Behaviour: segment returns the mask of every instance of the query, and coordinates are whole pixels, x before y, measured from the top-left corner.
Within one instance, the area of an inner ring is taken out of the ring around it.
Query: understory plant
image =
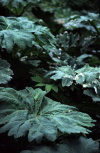
[[[91,4],[90,0],[77,0],[74,2],[71,0],[64,0],[61,2],[58,0],[25,0],[0,0],[0,142],[0,153],[14,152],[17,153],[75,153],[99,153],[100,129],[100,60],[100,9],[98,0]],[[15,145],[14,150],[9,147],[5,150],[13,141]],[[1,141],[2,135],[3,137],[3,141]]]

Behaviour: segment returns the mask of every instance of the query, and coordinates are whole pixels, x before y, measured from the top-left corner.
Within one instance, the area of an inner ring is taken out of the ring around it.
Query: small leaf
[[[52,85],[52,90],[54,90],[57,94],[58,90],[58,87],[56,85]]]
[[[45,90],[48,92],[50,92],[52,88],[52,84],[46,84],[45,86]]]
[[[39,83],[43,81],[42,77],[38,76],[34,76],[33,78],[32,76],[32,80]]]
[[[39,87],[45,86],[45,84],[43,83],[39,83],[34,86]]]

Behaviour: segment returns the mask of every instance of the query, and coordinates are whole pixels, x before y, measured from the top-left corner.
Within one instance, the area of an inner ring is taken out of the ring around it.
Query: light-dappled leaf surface
[[[1,16],[0,19],[0,45],[1,47],[7,49],[9,53],[10,52],[14,49],[13,48],[17,46],[20,49],[25,49],[26,47],[30,47],[29,48],[33,46],[37,48],[36,49],[44,50],[50,53],[51,55],[53,51],[54,53],[55,47],[55,39],[53,35],[50,32],[48,28],[40,25],[36,25],[33,21],[28,20],[28,18],[24,17],[5,17]]]
[[[100,67],[91,67],[88,65],[86,65],[81,68],[76,70],[71,68],[70,66],[64,66],[56,68],[53,72],[52,70],[50,73],[47,74],[51,76],[50,78],[54,80],[58,80],[61,79],[62,81],[62,86],[68,86],[72,85],[72,84],[75,80],[77,84],[81,84],[84,88],[89,87],[94,87],[92,88],[99,87],[100,87]]]
[[[86,134],[91,130],[88,130],[88,128],[93,126],[93,121],[89,115],[81,112],[78,112],[76,108],[74,107],[59,103],[50,99],[45,96],[46,92],[45,92],[40,89],[27,88],[23,90],[17,91],[11,88],[0,88],[0,125],[2,125],[0,129],[0,133],[3,133],[7,131],[9,136],[14,135],[15,138],[18,138],[27,134],[28,134],[28,140],[31,141],[35,140],[37,141],[41,141],[43,137],[51,141],[55,141],[59,134],[58,130],[62,133],[71,134],[76,133],[82,133]]]
[[[100,15],[98,14],[93,13],[89,13],[85,16],[75,15],[69,17],[66,22],[67,22],[67,23],[63,25],[67,28],[65,29],[72,30],[80,28],[84,28],[89,31],[96,32],[98,31],[96,30],[98,29],[99,31],[99,27],[100,21],[99,22],[100,18]],[[97,29],[95,27],[97,26]]]
[[[5,84],[9,81],[11,80],[13,73],[11,69],[10,70],[10,65],[7,61],[0,58],[0,84]]]
[[[20,152],[23,153],[98,153],[99,149],[99,143],[92,140],[91,138],[89,139],[86,138],[81,136],[82,137],[75,139],[74,137],[73,139],[69,138],[65,140],[60,144],[56,144],[55,146],[51,145],[53,146],[48,145],[50,146],[46,145],[38,145],[33,147],[32,150],[25,150]]]
[[[75,78],[76,82],[83,85],[83,87],[95,87],[93,88],[98,87],[100,87],[100,67],[91,67],[88,65],[85,66],[80,69],[76,70],[76,71],[77,74]]]
[[[100,96],[99,90],[100,92],[100,67],[92,67],[88,65],[87,65],[83,66],[83,67],[76,70],[71,68],[70,66],[64,66],[58,67],[54,70],[48,73],[47,76],[49,75],[51,79],[56,80],[61,80],[62,82],[62,87],[68,86],[66,87],[68,87],[72,85],[73,84],[78,84],[82,85],[83,88],[89,88],[94,89],[95,93],[94,94],[89,91],[89,89],[87,93],[87,91],[84,91],[84,95],[85,94],[91,97],[92,97],[93,101],[100,101],[99,94]]]
[[[75,74],[74,70],[71,70],[73,69],[69,66],[61,66],[63,67],[58,67],[56,70],[52,71],[49,73],[47,74],[52,76],[50,78],[54,80],[57,80],[62,79],[62,86],[65,87],[63,86],[68,86],[72,85],[74,78]]]

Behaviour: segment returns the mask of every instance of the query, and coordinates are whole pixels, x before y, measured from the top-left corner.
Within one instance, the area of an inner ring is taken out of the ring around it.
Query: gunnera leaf
[[[5,84],[12,79],[13,72],[12,71],[10,68],[10,65],[7,61],[0,58],[0,84]]]
[[[20,152],[22,153],[63,153],[61,152],[66,153],[98,153],[99,149],[99,143],[94,141],[94,140],[90,138],[91,139],[88,139],[84,137],[80,136],[82,137],[76,138],[68,138],[59,144],[57,144],[53,146],[54,145],[39,145],[32,147],[32,149],[30,150],[26,150]]]
[[[0,88],[0,123],[1,127],[0,129],[0,133],[3,133],[8,131],[8,136],[12,136],[12,135],[16,138],[22,137],[23,136],[27,134],[28,136],[28,140],[30,141],[37,140],[35,141],[40,141],[44,138],[45,138],[51,141],[55,141],[59,135],[59,130],[61,132],[60,133],[73,134],[77,133],[76,134],[80,133],[87,134],[91,131],[90,130],[89,128],[93,126],[93,122],[94,122],[90,116],[88,114],[84,113],[78,111],[75,107],[66,105],[59,102],[54,101],[51,99],[45,96],[46,92],[38,88],[34,90],[33,88],[29,87],[26,88],[26,89],[18,91],[11,88]]]

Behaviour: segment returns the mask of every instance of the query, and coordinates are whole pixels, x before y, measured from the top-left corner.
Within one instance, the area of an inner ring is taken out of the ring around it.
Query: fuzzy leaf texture
[[[8,136],[10,136],[14,135],[15,139],[23,136],[27,134],[28,132],[28,140],[31,141],[35,140],[37,141],[41,141],[43,137],[51,141],[55,141],[59,135],[59,130],[61,133],[72,134],[77,133],[75,134],[82,133],[87,134],[91,131],[88,128],[92,127],[94,125],[93,122],[94,122],[91,117],[87,114],[86,113],[78,112],[76,108],[75,107],[66,105],[59,102],[54,101],[44,95],[47,93],[38,88],[34,90],[34,89],[30,87],[23,90],[17,91],[11,88],[0,88],[0,123],[1,127],[0,129],[0,133],[3,133],[8,131]]]
[[[1,16],[0,19],[0,45],[1,47],[6,49],[8,52],[12,52],[14,47],[17,47],[19,49],[24,49],[28,47],[34,47],[43,51],[44,50],[49,53],[52,54],[51,52],[55,51],[55,39],[53,35],[50,32],[48,28],[40,25],[36,25],[33,21],[28,20],[28,18],[24,17],[5,17]]]
[[[5,84],[12,79],[13,72],[12,71],[10,68],[10,65],[7,61],[0,58],[0,84]]]
[[[65,140],[59,144],[57,144],[53,146],[52,144],[52,146],[48,145],[50,146],[46,145],[38,145],[33,147],[32,150],[25,150],[20,152],[23,153],[63,153],[61,152],[66,153],[98,153],[99,149],[99,143],[92,140],[91,138],[89,139],[86,138],[81,136],[82,137],[75,139],[74,137],[73,139],[69,138]]]

